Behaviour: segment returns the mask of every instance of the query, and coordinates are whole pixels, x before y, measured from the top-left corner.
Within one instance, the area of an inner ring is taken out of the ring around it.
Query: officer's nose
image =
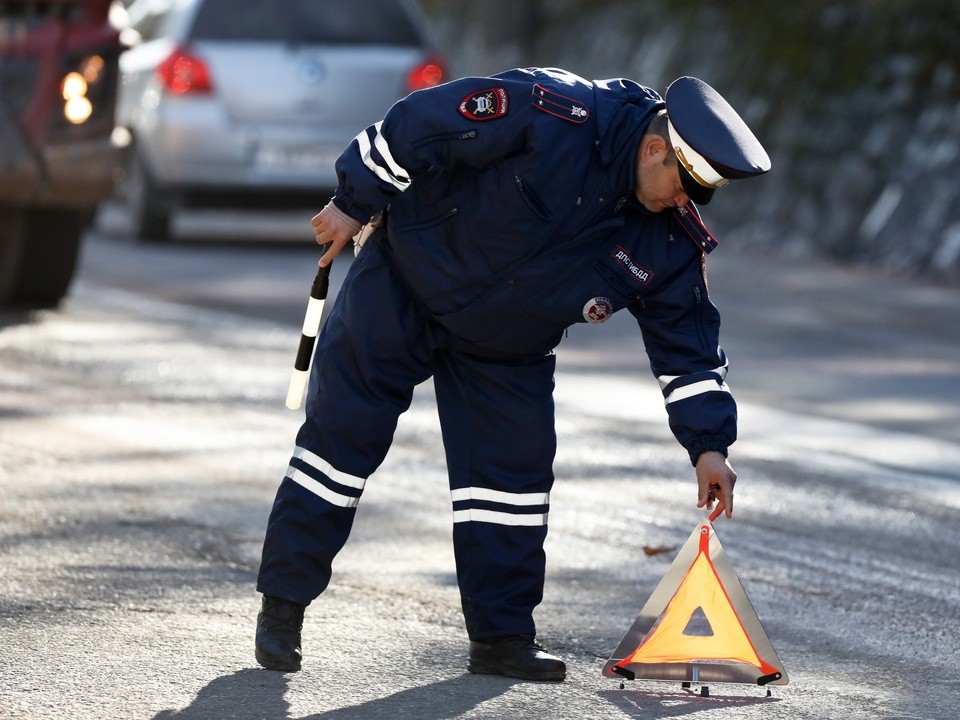
[[[676,207],[681,208],[685,208],[689,201],[689,196],[685,192],[681,191],[676,195],[674,197],[674,202]]]

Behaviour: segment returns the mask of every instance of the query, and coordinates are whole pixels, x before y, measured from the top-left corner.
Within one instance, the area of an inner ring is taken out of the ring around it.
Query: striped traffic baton
[[[320,326],[324,304],[328,293],[331,263],[323,267],[319,267],[311,287],[308,303],[304,319],[300,341],[291,377],[285,404],[288,409],[300,409],[307,382],[317,334]],[[326,251],[327,245],[322,250]]]

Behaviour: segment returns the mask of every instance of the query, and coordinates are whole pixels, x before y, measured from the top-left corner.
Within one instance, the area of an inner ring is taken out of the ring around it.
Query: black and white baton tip
[[[319,331],[325,300],[328,292],[330,265],[319,268],[312,285],[302,328],[300,341],[288,389],[285,405],[290,409],[297,409],[301,407],[303,396],[308,382],[309,370],[314,348],[316,337]]]

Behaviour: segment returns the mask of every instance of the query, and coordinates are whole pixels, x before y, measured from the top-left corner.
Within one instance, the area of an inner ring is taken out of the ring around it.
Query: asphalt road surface
[[[126,237],[122,216],[109,208],[86,242],[79,280],[58,311],[0,315],[0,718],[420,718],[589,718],[956,720],[960,708],[960,290],[869,271],[853,272],[798,258],[787,261],[744,255],[729,238],[711,258],[711,293],[724,314],[724,343],[733,364],[728,381],[740,401],[741,437],[730,456],[739,476],[735,519],[715,522],[717,533],[791,679],[786,687],[712,684],[708,698],[670,683],[601,680],[599,671],[699,520],[692,469],[667,429],[663,403],[628,315],[600,326],[575,326],[558,351],[557,393],[559,448],[551,507],[546,593],[537,617],[541,642],[568,660],[568,681],[558,685],[466,674],[466,645],[453,569],[449,497],[431,384],[419,387],[387,461],[367,486],[353,536],[336,563],[332,588],[307,610],[304,671],[287,675],[260,669],[253,660],[256,568],[269,506],[288,459],[301,415],[282,407],[315,261],[307,220],[198,214],[178,221],[179,243],[142,245]],[[334,289],[350,262],[345,256],[334,265]]]

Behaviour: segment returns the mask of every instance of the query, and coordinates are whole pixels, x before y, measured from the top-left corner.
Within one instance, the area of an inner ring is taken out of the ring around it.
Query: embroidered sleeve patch
[[[460,103],[458,108],[461,115],[471,120],[478,121],[492,120],[506,115],[508,111],[508,96],[505,88],[493,88],[475,92],[464,98]]]
[[[539,84],[535,84],[532,94],[532,103],[535,108],[552,115],[576,124],[584,124],[589,118],[589,110],[578,101],[559,94]]]
[[[635,262],[623,246],[617,245],[611,255],[614,259],[631,277],[642,285],[647,286],[651,281],[653,277],[653,272]]]

